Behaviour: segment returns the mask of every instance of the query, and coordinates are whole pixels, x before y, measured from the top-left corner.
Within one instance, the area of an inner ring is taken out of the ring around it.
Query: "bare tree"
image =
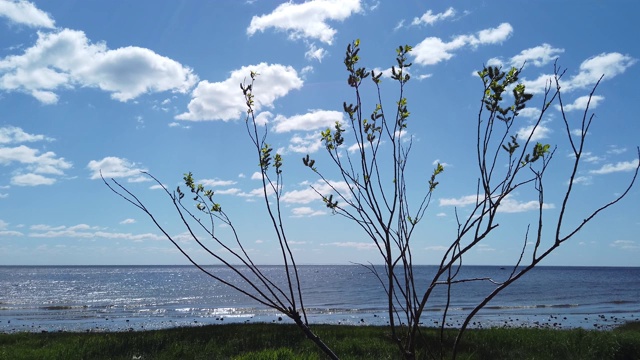
[[[404,358],[442,358],[450,352],[454,359],[463,334],[476,314],[502,291],[532,269],[602,212],[626,196],[636,180],[640,162],[626,188],[617,198],[585,213],[583,222],[566,229],[565,218],[583,153],[587,134],[594,118],[587,105],[581,120],[581,136],[576,139],[572,135],[562,100],[560,84],[564,71],[554,66],[554,76],[544,91],[540,113],[528,137],[519,139],[513,122],[532,99],[519,79],[522,69],[512,68],[506,71],[496,67],[486,67],[478,73],[483,83],[483,94],[477,118],[476,150],[478,173],[475,203],[468,215],[462,219],[456,209],[457,230],[434,275],[428,282],[418,283],[412,255],[412,241],[416,227],[423,220],[445,167],[436,164],[421,196],[408,193],[406,173],[412,147],[411,136],[406,136],[410,115],[405,90],[411,65],[407,60],[411,46],[399,46],[395,65],[391,70],[391,77],[399,86],[398,98],[388,116],[383,104],[380,88],[382,74],[358,66],[360,48],[358,39],[347,46],[344,63],[348,74],[348,84],[354,91],[354,102],[342,104],[348,119],[348,126],[338,123],[322,132],[321,137],[333,168],[349,186],[346,190],[337,188],[318,168],[318,163],[307,154],[302,160],[333,192],[325,194],[315,189],[330,210],[355,222],[376,246],[384,265],[382,270],[370,264],[365,265],[380,282],[385,295],[392,338]],[[183,176],[187,193],[178,188],[172,192],[149,174],[164,190],[191,238],[210,256],[233,271],[243,282],[239,285],[216,275],[198,263],[164,228],[139,198],[115,180],[103,180],[111,190],[144,212],[189,261],[209,276],[262,304],[285,314],[330,358],[337,359],[335,353],[311,330],[306,314],[298,269],[285,232],[280,206],[282,194],[282,157],[266,142],[267,129],[262,130],[256,123],[252,90],[257,74],[252,72],[250,84],[241,84],[247,107],[246,128],[259,160],[262,175],[263,197],[271,224],[279,243],[286,281],[282,284],[266,276],[248,255],[229,217],[213,199],[214,192],[195,182],[190,172]],[[530,225],[522,230],[523,246],[506,280],[498,281],[489,277],[466,278],[462,275],[463,257],[489,237],[499,225],[504,202],[514,191],[526,189],[537,195],[537,212]],[[562,115],[568,140],[575,158],[557,217],[543,216],[545,205],[545,178],[556,150],[549,145],[532,141],[533,132],[538,129],[552,104],[557,104]],[[467,313],[454,341],[453,349],[445,349],[446,318],[450,310],[452,288],[468,282],[484,282],[493,285],[487,295]],[[422,324],[425,310],[437,288],[443,288],[447,294],[435,348],[418,344],[427,337]],[[370,115],[366,117],[361,92],[366,78],[372,79],[377,94]],[[229,243],[216,235],[215,228],[219,223],[228,225],[233,235]],[[344,151],[346,134],[352,137],[356,152]],[[543,225],[556,228],[552,239],[544,239]],[[183,203],[184,197],[192,197],[198,212]],[[230,258],[211,249],[219,245]],[[588,95],[591,101],[599,82]],[[200,231],[205,234],[206,241],[199,236]]]
[[[159,180],[149,173],[143,172],[160,185],[172,203],[177,215],[190,237],[201,249],[218,263],[224,265],[243,281],[240,284],[219,276],[198,262],[165,228],[137,196],[114,179],[107,180],[103,178],[104,183],[115,193],[145,213],[155,225],[191,263],[208,276],[267,307],[275,310],[292,319],[309,340],[313,341],[330,359],[339,359],[335,354],[311,329],[304,305],[299,272],[285,230],[280,206],[282,193],[282,157],[278,154],[273,154],[273,148],[266,142],[267,130],[262,131],[256,123],[252,90],[257,74],[252,71],[250,84],[240,84],[247,105],[246,128],[259,160],[262,180],[262,194],[271,225],[279,244],[285,280],[284,284],[268,276],[253,261],[245,248],[233,223],[220,204],[214,201],[214,191],[194,181],[192,173],[185,174],[183,179],[187,190],[186,195],[179,186],[174,192],[167,189]],[[216,227],[223,224],[228,226],[233,234],[231,239],[223,239],[215,233]],[[185,205],[184,201],[185,197],[194,201],[197,212],[193,211],[192,204]],[[222,250],[214,251],[214,246],[219,246]],[[270,201],[271,195],[274,199],[273,205]]]
[[[385,293],[392,336],[406,360],[417,356],[417,341],[425,337],[421,326],[425,308],[436,288],[445,287],[447,297],[440,324],[440,349],[424,349],[424,357],[442,357],[447,315],[450,309],[452,288],[466,282],[486,282],[493,285],[492,290],[467,315],[457,333],[451,355],[456,358],[458,345],[472,318],[498,294],[533,268],[603,211],[623,199],[634,184],[638,171],[637,167],[627,188],[615,199],[585,214],[582,223],[566,230],[564,222],[588,132],[594,118],[587,105],[581,120],[581,137],[573,139],[562,101],[560,80],[565,72],[554,66],[554,77],[545,89],[540,113],[528,138],[520,139],[514,129],[514,121],[533,97],[518,80],[522,69],[512,68],[506,72],[496,67],[486,67],[478,73],[484,85],[481,105],[477,119],[477,154],[478,178],[475,205],[465,219],[461,219],[456,210],[457,230],[434,275],[428,283],[416,283],[411,242],[415,229],[423,217],[438,183],[437,179],[444,169],[441,164],[437,164],[422,196],[410,195],[407,188],[406,173],[412,142],[405,137],[410,114],[404,88],[410,78],[407,59],[411,46],[400,46],[397,50],[396,66],[392,66],[392,79],[399,84],[399,94],[390,116],[385,112],[380,90],[381,74],[358,67],[360,47],[358,39],[347,47],[345,61],[349,85],[354,89],[354,102],[342,105],[348,117],[349,132],[356,145],[355,156],[344,150],[346,128],[339,123],[321,133],[326,150],[339,174],[349,186],[347,191],[336,188],[318,168],[317,162],[308,155],[302,161],[332,190],[332,194],[318,193],[333,212],[354,221],[375,244],[384,263],[384,273],[372,265],[365,265],[380,281]],[[503,201],[515,191],[526,189],[534,192],[538,198],[537,213],[530,226],[523,230],[522,250],[506,280],[497,281],[489,277],[466,278],[461,275],[464,255],[482,243],[498,227]],[[548,144],[534,143],[532,137],[553,103],[558,103],[575,160],[557,217],[543,217],[545,202],[545,176],[556,150]],[[378,93],[375,103],[366,105],[374,110],[366,117],[361,93],[364,80],[370,77]],[[543,240],[543,224],[555,227],[555,236],[548,247]],[[590,101],[598,85],[596,83],[589,96]],[[534,244],[529,246],[531,236]]]

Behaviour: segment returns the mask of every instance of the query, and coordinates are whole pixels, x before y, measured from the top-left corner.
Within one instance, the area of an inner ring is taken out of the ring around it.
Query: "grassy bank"
[[[123,333],[32,333],[0,334],[0,359],[221,359],[324,359],[323,355],[293,325],[259,324],[228,324],[202,327]],[[460,359],[640,359],[640,322],[626,324],[616,330],[606,331],[527,329],[494,329],[470,330],[465,335]],[[390,341],[388,329],[383,327],[351,326],[314,326],[320,336],[344,359],[398,359],[396,346]],[[426,331],[431,336],[436,332]]]

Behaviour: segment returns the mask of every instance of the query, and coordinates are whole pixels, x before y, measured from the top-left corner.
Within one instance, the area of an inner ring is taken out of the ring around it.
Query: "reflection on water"
[[[278,322],[281,315],[214,281],[190,266],[140,266],[136,267],[0,267],[0,331],[111,330],[123,331],[197,325],[226,322]],[[473,326],[534,326],[604,328],[640,317],[640,268],[593,268],[543,267],[534,270],[496,298],[474,318]],[[300,270],[308,315],[311,322],[317,323],[385,325],[388,321],[384,293],[378,280],[367,269],[355,266],[303,266]],[[436,326],[443,321],[450,326],[459,326],[465,315],[492,290],[492,285],[486,282],[461,283],[452,289],[452,304],[445,320],[441,318],[445,302],[444,288],[435,291],[425,309],[424,325]],[[498,280],[507,274],[498,267],[471,267],[464,268],[463,275],[469,277],[490,276]],[[284,289],[284,274],[280,266],[268,266],[261,269]],[[435,267],[418,267],[416,278],[418,285],[426,287]],[[243,282],[225,267],[210,267],[215,274],[241,286]]]

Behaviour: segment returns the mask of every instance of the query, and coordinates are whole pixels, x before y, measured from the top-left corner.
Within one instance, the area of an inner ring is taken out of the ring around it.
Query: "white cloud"
[[[476,249],[477,252],[492,252],[496,250],[497,249],[493,248],[486,244],[478,244],[475,249]]]
[[[531,135],[531,142],[535,142],[548,137],[548,135],[552,132],[551,128],[547,127],[544,123],[540,123],[534,130],[535,125],[531,125],[521,128],[517,132],[517,138],[525,140]]]
[[[32,232],[28,234],[29,237],[36,238],[77,238],[92,239],[99,238],[110,239],[129,240],[138,242],[146,240],[165,240],[166,238],[157,234],[147,233],[139,234],[125,233],[111,232],[96,230],[96,227],[91,227],[82,223],[81,226],[71,227],[61,226],[54,228],[47,229],[47,225],[37,228],[32,227]]]
[[[595,174],[607,174],[617,172],[626,172],[635,170],[638,166],[638,160],[633,160],[631,161],[619,162],[615,164],[607,164],[603,165],[600,169],[592,170],[588,173]]]
[[[585,162],[594,163],[600,162],[600,161],[604,160],[604,157],[600,156],[594,155],[590,152],[584,152],[581,157],[581,160]],[[575,155],[573,153],[572,155],[575,159]]]
[[[441,13],[433,14],[432,10],[429,10],[425,13],[419,18],[418,17],[414,18],[411,24],[414,25],[420,25],[425,24],[432,25],[437,22],[448,18],[453,16],[457,13],[454,8],[450,7],[445,12]]]
[[[93,160],[88,163],[87,168],[92,171],[91,179],[100,179],[101,177],[100,172],[106,178],[127,178],[129,182],[139,182],[142,177],[140,172],[148,170],[142,168],[138,168],[137,164],[128,161],[127,159],[115,157],[106,157],[100,160]]]
[[[120,222],[120,224],[131,224],[136,223],[136,220],[131,218],[128,218]]]
[[[439,164],[444,167],[446,168],[448,167],[452,167],[454,166],[450,164],[445,162],[441,162],[440,159],[437,159],[432,162],[433,167],[434,166],[437,166]]]
[[[608,154],[613,154],[618,155],[626,152],[627,150],[627,148],[620,148],[616,145],[610,145],[610,149],[608,150],[607,151]]]
[[[392,68],[390,67],[386,69],[382,69],[378,67],[377,67],[372,70],[377,74],[375,75],[377,75],[381,73],[382,78],[392,78],[393,75]],[[407,74],[411,76],[411,74],[406,67],[403,71],[403,74]],[[426,74],[428,75],[424,75],[426,79],[427,78],[431,76],[431,74]]]
[[[497,58],[493,57],[495,58],[491,58],[486,62],[486,66],[492,66],[503,67],[503,62],[501,59]],[[475,70],[472,74],[472,76],[477,76],[477,72]]]
[[[319,134],[312,133],[306,135],[303,137],[299,135],[295,135],[291,138],[288,150],[293,152],[307,154],[311,154],[317,152],[322,146],[322,142]]]
[[[571,104],[564,105],[564,111],[567,112],[576,110],[583,111],[586,109],[588,102],[589,104],[589,108],[592,109],[596,108],[599,104],[604,98],[603,96],[593,95],[590,100],[588,96],[583,96],[579,97]],[[560,106],[556,104],[556,109],[560,110]]]
[[[30,94],[35,98],[42,103],[46,105],[52,105],[57,103],[59,98],[58,95],[50,91],[35,90],[31,90]]]
[[[43,176],[37,174],[30,173],[26,174],[16,175],[11,178],[11,184],[18,186],[32,186],[47,185],[51,185],[55,183],[56,179]]]
[[[61,157],[57,157],[55,153],[50,151],[40,154],[39,150],[22,145],[14,147],[4,147],[0,146],[0,165],[8,166],[16,163],[21,165],[15,170],[10,182],[14,185],[24,186],[53,185],[57,180],[50,175],[64,175],[64,170],[71,168],[72,164]],[[34,135],[26,133],[19,128],[11,127],[0,128],[0,143],[27,142],[45,140],[52,140],[41,135]]]
[[[358,250],[372,250],[377,249],[377,246],[372,242],[331,242],[333,243],[321,244],[324,246],[332,246],[354,248]]]
[[[520,116],[533,119],[537,119],[539,118],[541,114],[541,110],[537,108],[533,107],[527,107],[519,111],[519,116]]]
[[[319,62],[321,62],[323,58],[327,55],[327,51],[323,48],[320,48],[315,45],[315,43],[312,43],[308,45],[308,50],[305,54],[305,58],[308,60],[316,60]]]
[[[307,74],[315,72],[314,71],[314,67],[310,65],[303,67],[300,72],[302,76],[306,76]]]
[[[512,25],[506,23],[502,23],[496,28],[482,30],[473,35],[458,35],[449,42],[445,42],[439,38],[435,37],[428,37],[414,47],[411,55],[415,57],[414,62],[421,65],[433,65],[449,59],[454,56],[453,51],[466,47],[476,47],[480,45],[501,43],[509,37],[513,31]]]
[[[236,184],[236,181],[229,180],[211,179],[201,179],[203,180],[198,180],[197,183],[200,183],[208,187],[213,187],[228,186]]]
[[[309,207],[296,207],[298,208],[294,208],[290,211],[292,212],[292,217],[311,217],[315,216],[326,215],[326,211],[315,210]]]
[[[0,0],[0,17],[5,17],[14,23],[21,24],[31,27],[54,28],[55,24],[54,20],[45,12],[37,8],[33,3],[22,0]]]
[[[627,55],[623,55],[619,53],[616,52],[612,53],[603,53],[588,59],[581,63],[579,70],[580,70],[579,74],[572,78],[570,82],[571,86],[575,88],[581,88],[593,86],[599,78],[604,74],[604,79],[610,79],[625,72],[627,68],[635,64],[636,60]]]
[[[639,249],[640,247],[635,241],[629,240],[616,240],[611,243],[610,246],[613,247],[625,250],[630,250]]]
[[[523,203],[519,202],[509,195],[503,198],[498,209],[498,212],[511,213],[518,213],[538,209],[539,204],[538,201],[531,201]],[[439,206],[452,206],[463,207],[469,205],[476,205],[476,199],[483,201],[482,197],[478,198],[477,195],[469,195],[458,198],[447,198],[439,199]],[[550,209],[555,208],[554,204],[543,204],[543,209]]]
[[[604,75],[603,80],[607,80],[612,78],[625,72],[627,68],[635,64],[637,60],[629,56],[615,52],[613,53],[603,53],[583,61],[580,66],[577,74],[570,78],[560,81],[561,86],[563,91],[567,92],[592,87]],[[552,75],[544,74],[533,80],[523,80],[528,92],[534,93],[542,93],[553,77]]]
[[[571,130],[571,133],[572,135],[580,137],[584,135],[582,129],[576,129],[578,128]]]
[[[394,28],[393,30],[394,32],[399,30],[404,27],[405,19],[401,19],[403,20],[400,20]]]
[[[548,74],[544,74],[533,80],[522,79],[522,83],[525,85],[527,93],[537,94],[544,93],[545,89],[553,84],[553,75]],[[569,91],[569,89],[563,88],[563,90]]]
[[[240,189],[236,188],[230,188],[228,189],[217,190],[216,189],[215,194],[220,195],[238,195],[242,192]]]
[[[262,173],[260,172],[254,172],[251,176],[250,180],[262,180]]]
[[[24,132],[24,130],[18,127],[10,126],[0,127],[0,144],[22,143],[25,142],[33,142],[46,140],[47,141],[53,141],[54,139],[47,137],[43,135],[35,135]]]
[[[498,207],[498,212],[509,213],[517,213],[535,210],[539,209],[539,201],[532,201],[521,203],[507,195],[502,201],[499,208]],[[555,208],[555,204],[550,204],[544,203],[542,207],[544,209],[551,209]]]
[[[439,205],[442,206],[456,206],[463,207],[469,205],[475,204],[478,199],[478,195],[468,195],[455,199],[457,198],[443,198],[439,199]]]
[[[425,248],[425,250],[430,251],[436,251],[440,252],[441,251],[445,251],[449,249],[449,247],[441,245],[436,245],[432,246],[429,246]]]
[[[362,145],[358,142],[355,142],[355,143],[348,147],[347,150],[350,153],[354,153],[360,151],[361,147],[365,149],[370,148],[371,144],[370,142],[367,142]]]
[[[225,121],[239,119],[241,115],[246,113],[246,102],[239,85],[248,79],[252,71],[259,74],[256,78],[253,89],[254,99],[254,111],[258,111],[263,107],[272,107],[275,100],[288,94],[290,90],[301,89],[303,81],[293,67],[276,64],[261,63],[256,65],[245,66],[231,72],[229,78],[221,82],[212,83],[205,80],[200,82],[192,93],[192,99],[188,106],[188,112],[178,115],[175,119],[196,121],[205,120],[221,120]]]
[[[154,184],[149,187],[150,190],[159,190],[163,189],[163,185],[158,184]]]
[[[251,36],[257,32],[263,32],[269,28],[273,28],[280,31],[285,31],[289,33],[289,38],[293,40],[304,38],[305,39],[316,39],[324,43],[331,45],[337,31],[327,24],[328,20],[343,21],[353,14],[362,11],[360,0],[313,0],[298,4],[287,2],[279,5],[272,13],[253,17],[247,30],[247,34]]]
[[[50,104],[57,102],[59,96],[53,91],[77,87],[94,87],[111,93],[112,98],[124,102],[135,98],[145,93],[154,92],[170,91],[186,93],[197,82],[197,78],[190,69],[169,58],[157,54],[149,49],[132,46],[109,50],[104,42],[92,44],[82,31],[65,29],[48,33],[39,32],[36,44],[25,50],[22,55],[12,55],[0,60],[0,89],[11,91],[20,91],[30,94],[43,103]]]
[[[443,212],[440,212],[435,215],[438,217],[446,217],[447,215],[447,214]]]
[[[320,129],[325,129],[329,127],[334,127],[336,122],[344,123],[344,117],[343,112],[327,110],[312,110],[305,114],[288,117],[281,115],[276,116],[274,120],[275,124],[274,129],[275,133],[281,133],[293,131],[308,131]]]
[[[321,194],[327,196],[331,195],[333,192],[332,187],[335,188],[347,197],[350,191],[349,186],[345,181],[330,182],[331,186],[319,181],[318,181],[312,185],[314,188],[309,187],[302,190],[294,190],[285,192],[280,200],[284,203],[307,204],[316,201],[322,201],[321,197],[313,188],[319,192]]]
[[[590,176],[578,176],[574,178],[573,183],[574,184],[590,185],[592,184],[592,177]]]
[[[554,48],[550,45],[545,43],[542,45],[523,50],[517,55],[513,56],[510,60],[511,66],[518,68],[525,64],[531,64],[537,67],[543,66],[553,61],[558,58],[559,54],[563,53],[565,49]]]

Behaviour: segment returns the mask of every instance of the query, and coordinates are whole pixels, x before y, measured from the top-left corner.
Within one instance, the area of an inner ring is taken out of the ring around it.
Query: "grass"
[[[324,355],[293,325],[271,324],[226,324],[222,325],[135,332],[89,333],[30,333],[0,334],[0,359],[222,359],[253,360],[261,359],[325,359]],[[626,324],[612,331],[602,331],[577,329],[564,330],[518,328],[505,329],[501,328],[474,330],[467,331],[460,349],[459,359],[602,359],[627,360],[640,359],[640,322]],[[398,352],[387,327],[324,325],[313,327],[323,340],[343,359],[398,359]],[[452,343],[455,333],[450,331],[445,338],[448,345]],[[426,330],[428,342],[432,341],[435,331]]]

